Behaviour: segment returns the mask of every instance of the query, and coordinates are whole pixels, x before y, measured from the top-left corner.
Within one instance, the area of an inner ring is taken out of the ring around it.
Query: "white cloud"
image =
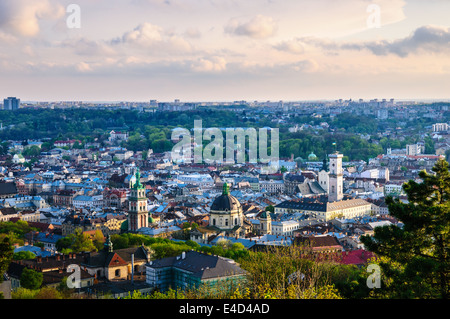
[[[119,41],[126,43],[136,44],[142,46],[149,46],[153,44],[162,40],[162,35],[163,29],[160,27],[147,22],[137,26],[134,30],[125,33]]]
[[[225,71],[227,66],[227,63],[225,59],[221,57],[210,57],[206,58],[201,58],[191,63],[191,69],[196,72],[218,72]]]
[[[277,28],[277,24],[272,17],[269,17],[261,15],[258,15],[248,21],[242,22],[237,19],[231,19],[225,27],[225,32],[231,34],[241,36],[245,36],[256,39],[264,39],[272,36],[276,34]]]
[[[409,36],[402,38],[391,40],[365,41],[351,42],[342,42],[312,37],[299,38],[297,41],[305,46],[309,45],[318,48],[335,52],[339,52],[343,50],[348,50],[359,51],[366,50],[377,56],[395,55],[404,58],[412,54],[429,53],[446,53],[450,52],[450,28],[437,26],[422,26],[413,31]]]
[[[87,63],[83,62],[79,62],[76,66],[77,71],[81,72],[82,73],[91,72],[92,70],[91,66]]]
[[[63,17],[65,13],[64,7],[59,4],[49,0],[37,0],[33,1],[19,0],[2,0],[0,3],[0,27],[15,35],[29,37],[36,36],[40,31],[40,20],[54,20]]]
[[[304,53],[304,48],[301,40],[299,39],[295,39],[291,40],[283,41],[273,46],[276,50],[283,51],[295,54],[300,54]]]

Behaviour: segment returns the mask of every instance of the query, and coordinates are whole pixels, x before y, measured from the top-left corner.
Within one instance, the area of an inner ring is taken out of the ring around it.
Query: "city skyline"
[[[206,101],[263,100],[305,101],[318,100],[392,98],[399,100],[445,100],[449,98],[445,85],[450,79],[450,61],[448,57],[450,34],[446,14],[450,9],[450,3],[443,1],[379,1],[372,3],[361,0],[339,1],[248,1],[241,3],[229,0],[193,0],[187,5],[183,1],[143,0],[115,1],[78,1],[80,28],[70,28],[68,22],[74,14],[68,9],[72,1],[41,0],[32,2],[4,0],[0,5],[0,64],[2,96],[18,96],[23,101],[148,101],[152,99],[163,101]]]

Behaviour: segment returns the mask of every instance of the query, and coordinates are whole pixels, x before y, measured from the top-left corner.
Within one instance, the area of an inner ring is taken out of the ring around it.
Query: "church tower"
[[[139,228],[148,226],[148,218],[147,203],[147,199],[145,195],[145,187],[141,184],[140,179],[140,173],[138,168],[135,175],[136,181],[132,186],[129,199],[129,205],[128,228],[129,232],[136,232]]]
[[[260,228],[261,226],[260,233],[261,235],[270,234],[272,234],[271,217],[269,212],[265,211],[259,216],[260,224]]]
[[[328,201],[330,202],[341,201],[343,198],[343,176],[342,161],[343,155],[337,152],[330,155],[329,158],[330,159],[329,166],[329,184]]]

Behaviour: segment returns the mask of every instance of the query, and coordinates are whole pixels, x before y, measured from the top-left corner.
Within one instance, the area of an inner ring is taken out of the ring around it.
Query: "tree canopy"
[[[373,237],[367,236],[362,237],[361,240],[368,249],[381,257],[380,265],[383,270],[386,286],[384,291],[388,296],[404,298],[449,298],[450,270],[450,248],[449,244],[450,222],[450,176],[447,161],[439,160],[432,169],[432,174],[422,170],[418,175],[424,182],[418,183],[412,180],[402,186],[408,197],[408,204],[397,198],[387,197],[386,201],[390,214],[398,219],[403,226],[393,225],[375,228]]]

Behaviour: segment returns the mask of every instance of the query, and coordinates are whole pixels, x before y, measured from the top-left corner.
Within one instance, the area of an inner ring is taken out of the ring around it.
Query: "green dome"
[[[318,158],[317,157],[312,151],[311,153],[308,157],[309,160],[313,160]]]

